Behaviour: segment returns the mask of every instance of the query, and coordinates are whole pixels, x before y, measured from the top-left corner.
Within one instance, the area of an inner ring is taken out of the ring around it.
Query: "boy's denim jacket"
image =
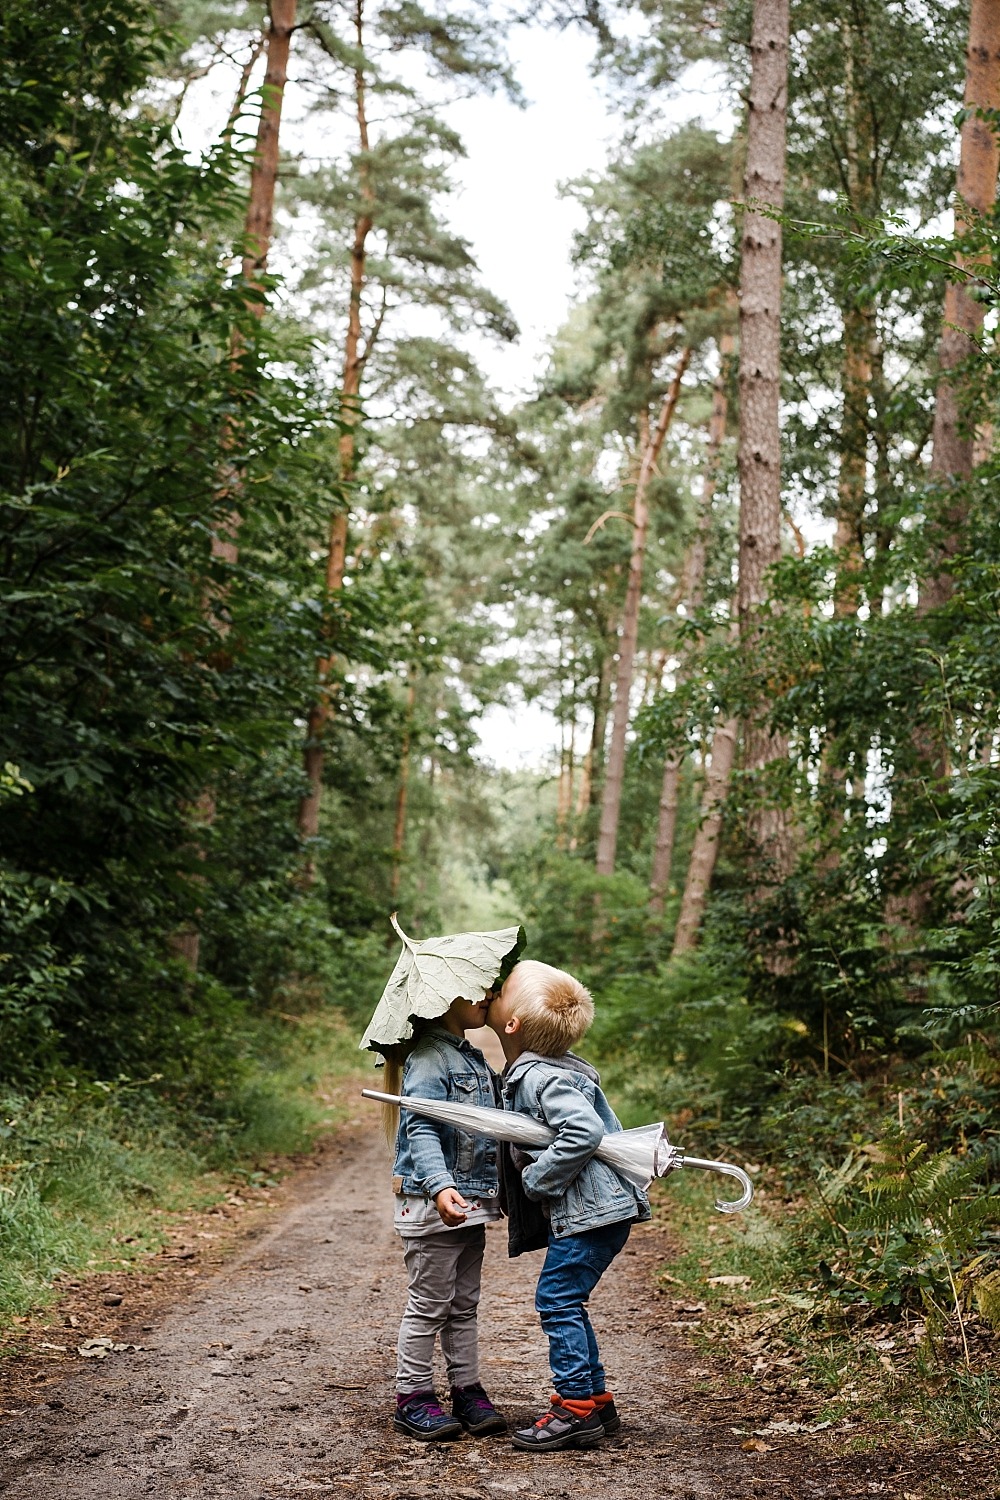
[[[589,1064],[571,1053],[558,1057],[546,1057],[527,1051],[506,1067],[502,1080],[505,1107],[533,1117],[557,1131],[555,1140],[540,1152],[527,1153],[534,1158],[521,1174],[526,1197],[547,1204],[553,1236],[562,1238],[629,1219],[645,1220],[651,1218],[647,1196],[593,1155],[603,1136],[622,1129],[601,1089],[598,1072]]]
[[[433,1198],[445,1188],[455,1187],[465,1197],[497,1197],[498,1191],[496,1144],[403,1110],[397,1135],[394,1174],[398,1191]],[[494,1076],[482,1053],[464,1038],[456,1037],[437,1025],[426,1031],[405,1062],[401,1093],[495,1108]]]

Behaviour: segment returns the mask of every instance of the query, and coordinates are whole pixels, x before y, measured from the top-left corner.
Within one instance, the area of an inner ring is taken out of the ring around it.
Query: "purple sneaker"
[[[471,1435],[478,1436],[501,1433],[507,1430],[507,1422],[493,1405],[480,1382],[464,1387],[451,1389],[453,1415]]]
[[[397,1396],[397,1408],[393,1423],[395,1430],[421,1441],[451,1440],[461,1435],[463,1429],[460,1421],[446,1415],[432,1390]]]

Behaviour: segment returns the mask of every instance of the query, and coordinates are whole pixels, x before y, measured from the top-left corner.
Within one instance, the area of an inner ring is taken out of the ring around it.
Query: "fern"
[[[954,1303],[955,1288],[965,1266],[978,1299],[982,1296],[990,1308],[1000,1309],[1000,1273],[975,1278],[970,1261],[977,1267],[981,1262],[973,1260],[989,1226],[1000,1222],[1000,1201],[979,1184],[984,1164],[943,1151],[929,1156],[925,1142],[913,1142],[895,1130],[886,1135],[874,1160],[869,1158],[861,1175],[840,1168],[838,1187],[855,1198],[855,1210],[841,1220],[846,1234],[850,1272],[836,1294],[846,1300],[861,1301],[877,1306],[909,1306],[941,1309]]]
[[[980,1312],[996,1332],[1000,1332],[1000,1267],[980,1279],[975,1285],[975,1299]]]

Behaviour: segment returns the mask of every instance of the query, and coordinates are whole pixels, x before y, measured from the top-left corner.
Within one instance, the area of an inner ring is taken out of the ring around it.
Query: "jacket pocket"
[[[478,1138],[456,1129],[454,1133],[457,1144],[455,1168],[457,1174],[466,1177],[471,1176],[476,1159],[477,1151],[481,1150],[483,1144]],[[451,1077],[449,1091],[456,1103],[478,1104],[478,1082],[474,1075],[461,1075]]]

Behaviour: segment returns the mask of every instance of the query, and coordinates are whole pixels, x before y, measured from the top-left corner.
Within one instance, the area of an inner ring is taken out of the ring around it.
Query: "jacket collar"
[[[525,1051],[515,1060],[507,1065],[502,1074],[503,1081],[507,1084],[517,1081],[527,1069],[540,1062],[566,1071],[581,1073],[599,1085],[600,1075],[591,1064],[571,1052],[558,1056],[546,1056],[530,1051]]]
[[[429,1034],[433,1034],[436,1039],[444,1040],[459,1051],[474,1052],[478,1051],[466,1037],[458,1037],[441,1025],[434,1025],[428,1029]]]

